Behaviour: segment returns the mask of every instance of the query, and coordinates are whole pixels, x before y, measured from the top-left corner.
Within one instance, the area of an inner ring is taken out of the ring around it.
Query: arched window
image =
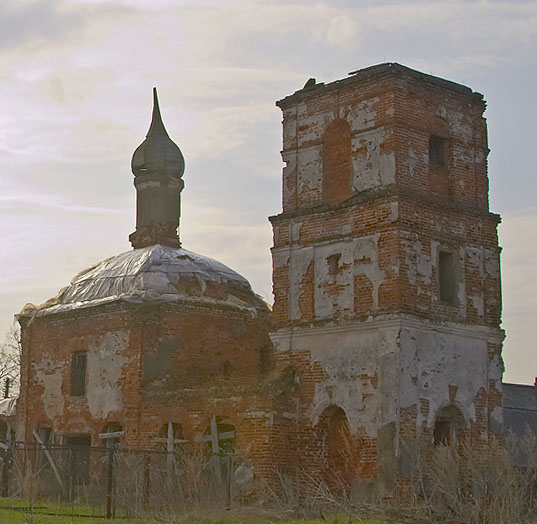
[[[455,405],[449,405],[440,409],[436,416],[433,436],[435,445],[450,445],[463,437],[465,430],[465,420],[461,411]]]
[[[352,181],[351,130],[349,123],[345,120],[341,118],[336,118],[327,126],[323,135],[323,151],[322,155],[323,167],[323,200],[328,203],[337,203],[347,199],[351,196]]]

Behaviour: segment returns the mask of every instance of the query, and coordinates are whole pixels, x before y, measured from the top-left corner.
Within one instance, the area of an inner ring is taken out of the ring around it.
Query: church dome
[[[258,309],[267,310],[268,306],[259,296],[254,293],[248,281],[239,274],[220,262],[184,249],[158,245],[132,250],[107,259],[83,271],[74,277],[70,284],[61,290],[58,295],[39,306],[28,304],[21,313],[22,316],[42,315],[101,305],[106,303],[117,302],[139,303],[148,302],[157,303],[181,301],[211,304],[220,304],[250,311],[255,316]]]
[[[153,88],[153,113],[150,127],[145,139],[135,151],[131,161],[131,166],[133,174],[137,177],[143,175],[150,175],[164,177],[171,176],[178,177],[182,177],[185,167],[185,163],[183,155],[179,147],[170,138],[166,130],[161,117],[156,88]]]
[[[254,317],[258,311],[267,311],[268,305],[253,292],[248,281],[230,268],[217,261],[181,248],[177,234],[180,212],[180,193],[183,183],[174,183],[173,178],[180,180],[184,170],[183,155],[175,143],[169,138],[161,118],[156,89],[154,89],[152,122],[145,141],[136,149],[132,161],[132,165],[137,193],[137,230],[129,237],[135,249],[107,259],[79,273],[58,295],[39,306],[29,304],[21,311],[22,316],[40,315],[96,306],[113,302],[126,302],[135,303],[190,302],[229,306],[250,311]]]

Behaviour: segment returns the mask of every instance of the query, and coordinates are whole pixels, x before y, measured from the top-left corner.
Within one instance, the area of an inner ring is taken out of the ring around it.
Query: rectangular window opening
[[[450,304],[454,304],[456,296],[456,281],[455,260],[454,253],[445,251],[439,251],[439,261],[438,265],[439,275],[440,300],[445,303]]]
[[[429,161],[430,165],[437,166],[447,166],[446,157],[446,139],[435,135],[431,135],[429,141]]]
[[[72,359],[72,385],[71,392],[73,396],[84,396],[86,392],[86,374],[87,352],[79,352],[73,354]]]

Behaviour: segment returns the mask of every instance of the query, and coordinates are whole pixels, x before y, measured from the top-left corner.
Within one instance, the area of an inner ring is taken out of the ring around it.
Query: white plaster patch
[[[483,318],[484,314],[484,300],[482,296],[480,295],[473,295],[469,297],[471,301],[472,305],[476,311],[478,316]]]
[[[488,371],[489,379],[496,381],[497,385],[497,389],[500,390],[501,386],[501,382],[503,374],[504,368],[503,361],[499,355],[495,355],[491,362],[489,364],[489,369]]]
[[[286,183],[283,187],[283,199],[285,203],[286,203],[296,195],[296,187],[289,188],[290,181],[294,179],[296,175],[297,165],[297,154],[295,149],[291,151],[282,153],[282,159],[286,164],[283,169],[283,179]]]
[[[302,148],[305,144],[306,147],[310,142],[320,140],[324,132],[326,127],[334,118],[333,112],[325,112],[323,113],[319,113],[309,116],[300,116],[297,122],[297,135],[298,143],[297,141],[298,148]]]
[[[479,247],[467,246],[466,249],[466,254],[468,262],[471,266],[470,267],[476,268],[478,272],[480,277],[484,277],[484,254],[483,249]]]
[[[41,398],[46,415],[52,421],[57,416],[63,415],[64,405],[64,398],[62,392],[62,371],[61,367],[53,363],[50,358],[45,357],[39,362],[34,364],[35,374],[37,382],[43,387],[43,393]]]
[[[371,322],[368,326],[360,325],[357,329],[344,332],[324,332],[317,330],[314,337],[303,337],[295,335],[295,347],[310,347],[312,360],[317,362],[329,378],[324,381],[316,383],[314,397],[310,412],[312,424],[316,423],[323,410],[330,405],[339,405],[347,415],[350,430],[354,432],[359,428],[363,428],[369,436],[375,436],[378,428],[387,423],[395,421],[396,413],[395,387],[396,379],[397,326],[386,329],[375,329],[375,323]]]
[[[354,308],[354,289],[353,274],[354,256],[353,241],[344,241],[315,247],[315,275],[314,279],[315,285],[314,290],[315,318],[320,319],[333,317],[337,313],[352,313]],[[335,274],[331,276],[328,261],[328,256],[339,256],[338,264],[340,269]],[[336,285],[341,290],[337,293],[333,290]]]
[[[289,263],[289,251],[286,247],[285,250],[280,250],[272,249],[273,259],[273,265],[275,269],[287,266]]]
[[[310,148],[298,150],[297,160],[297,189],[298,197],[301,203],[308,203],[320,200],[322,193],[322,169],[321,146],[316,146]]]
[[[288,108],[283,111],[284,120],[283,133],[283,138],[284,144],[287,144],[293,140],[296,136],[296,107],[291,107],[293,108]]]
[[[89,410],[94,418],[105,418],[112,411],[118,411],[123,409],[123,401],[122,394],[119,384],[119,379],[123,371],[124,365],[130,360],[121,354],[128,346],[128,332],[122,331],[106,333],[96,345],[88,347],[88,356],[87,369],[88,375],[87,398]]]
[[[304,248],[293,248],[290,259],[289,278],[290,293],[289,300],[289,316],[290,320],[300,320],[301,314],[299,304],[301,292],[301,284],[308,269],[314,258],[314,251],[313,247],[306,247]]]
[[[500,276],[500,267],[498,253],[492,250],[486,249],[485,252],[485,271],[490,277],[497,278]]]
[[[374,97],[374,98],[363,101],[357,104],[342,107],[340,111],[340,116],[348,121],[353,131],[362,131],[369,128],[374,127],[377,114],[374,107],[379,101],[379,97]]]
[[[398,202],[391,202],[390,205],[390,214],[389,221],[391,222],[395,222],[398,220],[399,216],[399,209]]]
[[[385,137],[385,129],[383,127],[362,133],[352,138],[352,160],[354,177],[353,180],[353,186],[356,191],[360,191],[394,183],[395,179],[395,155],[393,152],[388,154],[382,151],[382,147]]]
[[[300,240],[300,230],[304,222],[300,221],[292,220],[291,223],[291,242],[296,243]]]
[[[401,407],[419,406],[419,399],[429,400],[429,412],[426,421],[427,426],[432,427],[437,411],[450,402],[448,385],[457,385],[456,403],[467,420],[475,420],[474,399],[480,388],[487,388],[488,371],[487,366],[487,340],[476,338],[470,334],[466,337],[455,331],[451,333],[445,327],[442,332],[434,330],[422,330],[406,328],[401,331]],[[419,408],[417,414],[417,428],[421,427],[424,418]],[[416,384],[411,378],[415,376]]]
[[[471,143],[473,136],[473,127],[467,120],[465,114],[456,111],[452,111],[449,116],[450,124],[450,128],[452,133],[464,139],[465,142]]]
[[[373,308],[378,309],[378,290],[385,278],[385,273],[380,268],[378,262],[378,242],[380,237],[379,233],[365,237],[355,239],[354,244],[354,261],[355,259],[354,270],[356,275],[365,275],[370,281],[373,287]]]

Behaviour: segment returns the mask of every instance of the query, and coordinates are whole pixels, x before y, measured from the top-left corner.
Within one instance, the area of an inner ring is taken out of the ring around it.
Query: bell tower
[[[304,88],[276,103],[283,113],[283,213],[270,218],[274,230],[273,265],[274,314],[277,327],[272,336],[280,361],[295,366],[301,378],[299,418],[313,433],[325,417],[337,411],[345,419],[358,450],[356,470],[361,475],[383,478],[403,461],[404,442],[415,439],[433,443],[446,425],[444,413],[454,413],[452,424],[480,445],[501,428],[502,331],[500,327],[501,297],[497,225],[501,217],[489,211],[488,202],[486,105],[481,95],[464,86],[389,62],[351,73],[349,77],[326,85],[310,80]]]

